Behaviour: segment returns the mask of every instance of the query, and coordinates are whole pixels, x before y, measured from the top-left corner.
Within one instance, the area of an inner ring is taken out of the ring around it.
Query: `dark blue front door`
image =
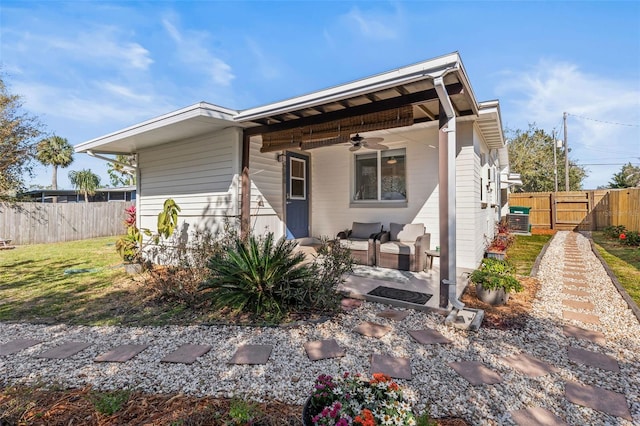
[[[309,237],[309,157],[305,155],[297,153],[287,152],[286,161],[286,217],[287,239]]]

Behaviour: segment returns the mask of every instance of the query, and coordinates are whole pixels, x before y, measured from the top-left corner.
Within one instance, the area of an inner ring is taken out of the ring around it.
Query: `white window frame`
[[[400,148],[395,148],[390,151],[402,151],[402,156],[404,156],[405,166],[404,174],[406,195],[404,199],[396,200],[382,200],[382,155],[384,151],[380,150],[365,152],[369,154],[375,153],[376,157],[377,177],[377,199],[357,199],[355,198],[357,191],[356,185],[357,179],[356,173],[357,171],[357,156],[365,154],[365,153],[355,153],[354,152],[352,162],[353,168],[351,174],[351,178],[352,182],[351,187],[351,205],[360,207],[369,205],[374,206],[378,206],[383,205],[396,207],[397,206],[406,206],[408,202],[407,179],[408,174],[407,155],[407,151],[405,147]]]
[[[291,156],[290,158],[289,171],[289,198],[293,200],[307,200],[307,179],[306,172],[307,168],[306,165],[306,160],[304,159]],[[303,196],[293,196],[293,180],[302,181],[303,185]],[[292,173],[294,160],[302,164],[303,177],[294,177]]]

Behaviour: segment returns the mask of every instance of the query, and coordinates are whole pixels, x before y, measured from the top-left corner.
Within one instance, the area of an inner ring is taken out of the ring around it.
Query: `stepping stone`
[[[480,362],[472,361],[465,361],[461,362],[451,362],[447,364],[472,385],[493,384],[501,383],[503,380],[500,374],[493,371]]]
[[[380,338],[387,334],[391,329],[391,327],[378,324],[370,322],[364,322],[355,328],[354,331],[359,333],[365,336],[372,337]]]
[[[90,343],[84,342],[66,342],[66,343],[46,351],[36,356],[36,358],[61,359],[68,358],[92,345]]]
[[[581,339],[588,340],[599,345],[605,345],[605,335],[600,332],[588,330],[570,325],[565,325],[563,328],[563,332],[566,337],[572,337],[577,339]]]
[[[533,407],[529,408],[512,411],[510,413],[515,423],[520,426],[564,426],[569,425],[551,412],[541,407]]]
[[[346,355],[346,350],[340,347],[335,339],[330,339],[326,340],[313,341],[303,344],[308,357],[311,361],[332,358],[342,357]]]
[[[401,321],[406,318],[409,314],[409,312],[408,311],[404,311],[389,309],[390,310],[385,310],[378,313],[377,316],[380,317],[390,319],[396,321]]]
[[[344,311],[350,311],[355,309],[361,306],[364,300],[348,298],[345,298],[341,300],[341,306]]]
[[[574,290],[566,287],[561,291],[565,294],[582,297],[589,297],[591,294],[588,292],[581,290]]]
[[[174,363],[193,364],[197,358],[209,352],[212,347],[208,345],[204,345],[184,344],[172,352],[171,352],[161,359],[161,362]]]
[[[131,359],[137,355],[148,347],[148,345],[143,345],[127,344],[116,347],[110,351],[104,354],[100,355],[93,360],[96,362],[125,362]]]
[[[583,282],[587,282],[587,278],[582,274],[579,275],[575,274],[569,274],[565,273],[563,276],[563,279],[566,280],[573,280]]]
[[[5,355],[11,355],[42,342],[41,340],[29,339],[17,339],[0,345],[0,356]]]
[[[385,355],[373,354],[371,358],[370,370],[370,374],[378,373],[382,373],[394,378],[410,380],[412,379],[411,367],[409,358],[399,357],[394,357]]]
[[[620,371],[618,363],[616,359],[608,355],[582,349],[576,347],[568,346],[568,356],[569,360],[575,363],[581,364],[606,370],[616,372]]]
[[[447,338],[435,329],[425,329],[423,330],[416,330],[408,331],[412,338],[416,340],[419,343],[424,345],[431,344],[446,344],[451,343],[451,340]]]
[[[569,278],[568,281],[566,277],[564,282],[565,286],[568,285],[583,288],[588,288],[589,286],[589,284],[584,281],[573,281],[572,282],[573,278]]]
[[[511,367],[519,371],[526,376],[534,378],[557,372],[560,371],[555,367],[550,365],[532,356],[525,353],[521,353],[516,355],[504,357],[500,358]]]
[[[574,382],[565,382],[565,397],[572,403],[583,406],[615,416],[624,418],[632,422],[633,420],[628,407],[627,402],[623,394],[596,387],[586,385],[582,385]]]
[[[274,347],[271,345],[241,345],[237,350],[229,362],[231,364],[266,364]]]
[[[561,301],[564,306],[570,307],[575,309],[590,310],[594,310],[595,307],[593,303],[589,302],[578,301],[566,299]]]
[[[579,321],[585,323],[596,324],[600,324],[600,320],[598,316],[570,311],[563,310],[563,318],[565,319]]]

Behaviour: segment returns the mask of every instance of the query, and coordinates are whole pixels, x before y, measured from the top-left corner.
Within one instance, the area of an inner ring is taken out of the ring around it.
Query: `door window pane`
[[[305,168],[306,161],[301,159],[294,158],[290,158],[290,198],[295,199],[306,199],[306,178],[305,174],[306,166]]]

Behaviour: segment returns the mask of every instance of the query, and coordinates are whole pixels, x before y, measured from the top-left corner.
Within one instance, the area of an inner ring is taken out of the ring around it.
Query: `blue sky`
[[[548,131],[562,130],[562,113],[569,112],[568,136],[573,158],[591,170],[585,188],[602,186],[628,161],[640,166],[640,2],[563,2],[273,1],[126,1],[108,2],[86,1],[3,1],[0,5],[0,65],[10,92],[24,96],[24,109],[40,117],[48,130],[76,144],[203,100],[229,108],[244,109],[311,92],[459,50],[478,100],[500,99],[504,127],[524,130],[531,122]],[[67,171],[88,168],[99,174],[107,185],[106,163],[80,154],[69,168],[59,170],[59,187],[70,188]],[[50,185],[51,171],[40,166],[28,184]]]

